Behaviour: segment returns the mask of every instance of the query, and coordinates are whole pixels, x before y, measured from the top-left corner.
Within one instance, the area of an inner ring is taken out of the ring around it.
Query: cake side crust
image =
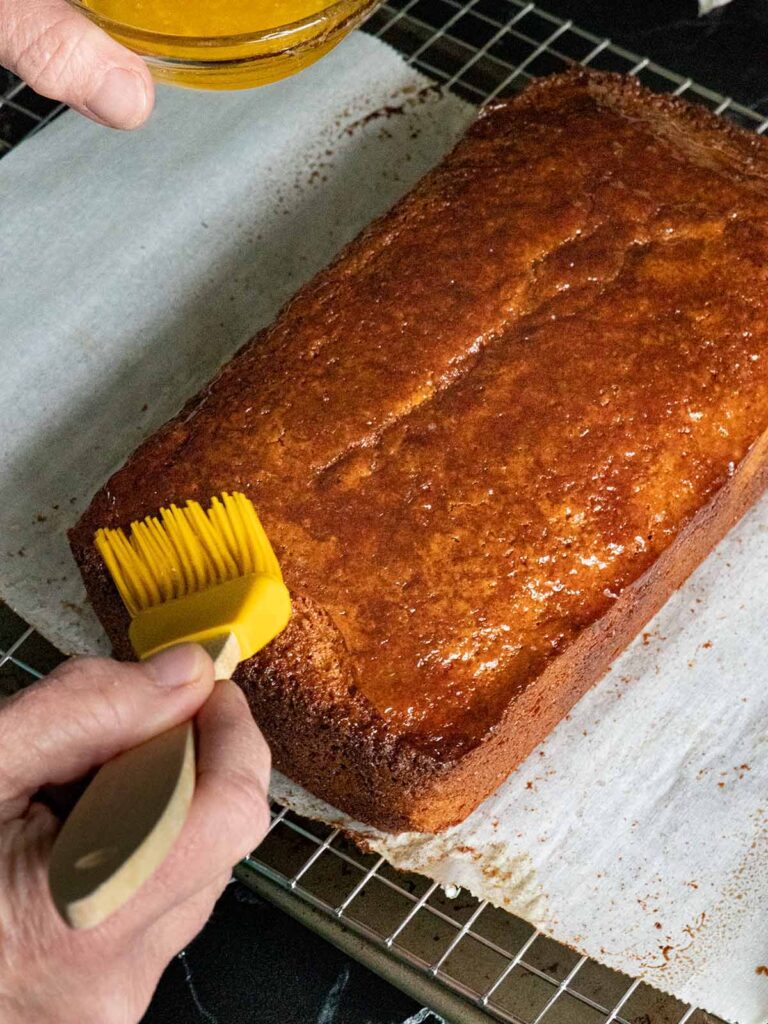
[[[611,664],[768,487],[768,432],[761,437],[730,480],[709,505],[692,520],[648,572],[624,592],[603,618],[594,623],[508,708],[500,724],[473,751],[449,765],[425,758],[404,743],[393,747],[377,742],[375,730],[349,730],[349,707],[330,701],[317,701],[292,678],[291,667],[303,649],[287,636],[236,675],[271,746],[275,768],[356,819],[388,832],[414,831],[436,833],[461,822],[537,747],[589,689],[605,674]]]
[[[713,501],[692,520],[647,573],[624,592],[603,618],[594,623],[510,706],[499,725],[473,751],[449,764],[423,754],[387,730],[387,725],[357,693],[342,669],[344,651],[321,609],[299,599],[291,625],[270,646],[240,667],[233,678],[244,690],[253,713],[271,748],[274,767],[355,819],[387,832],[440,832],[462,821],[533,751],[601,676],[630,642],[768,487],[768,433],[764,433]],[[133,656],[127,640],[127,616],[111,595],[112,584],[91,552],[83,552],[80,564],[93,602],[101,608],[108,633],[115,638],[115,655],[127,660]],[[316,684],[311,689],[304,684],[308,671]]]

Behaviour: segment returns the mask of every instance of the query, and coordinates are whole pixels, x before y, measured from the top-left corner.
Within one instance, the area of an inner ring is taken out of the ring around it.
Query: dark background
[[[549,0],[542,0],[541,7],[611,40],[747,105],[768,114],[768,4],[763,0],[735,0],[703,17],[699,17],[697,0]]]

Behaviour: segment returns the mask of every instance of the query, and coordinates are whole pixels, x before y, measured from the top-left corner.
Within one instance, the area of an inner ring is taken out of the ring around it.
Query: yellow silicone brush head
[[[251,501],[242,493],[224,494],[204,510],[198,502],[190,501],[182,508],[174,505],[131,525],[128,535],[121,529],[100,529],[94,539],[132,620],[130,634],[136,654],[143,658],[175,643],[193,641],[209,645],[230,633],[236,635],[242,660],[251,656],[282,630],[290,617],[290,599],[276,557]]]

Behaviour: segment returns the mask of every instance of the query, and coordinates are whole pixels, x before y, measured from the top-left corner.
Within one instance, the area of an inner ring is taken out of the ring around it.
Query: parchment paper
[[[160,424],[346,240],[416,180],[448,148],[472,116],[465,104],[421,89],[426,84],[381,43],[356,34],[318,66],[283,84],[251,93],[210,95],[163,90],[151,126],[134,135],[118,135],[67,115],[0,162],[0,596],[67,652],[105,650],[105,642],[87,606],[64,536],[97,488],[143,437]],[[599,960],[742,1024],[768,1019],[768,891],[768,638],[768,501],[761,502],[552,736],[465,824],[440,837],[366,835],[394,863],[464,887],[525,917],[549,934]],[[275,794],[304,812],[354,827],[335,811],[276,776]]]

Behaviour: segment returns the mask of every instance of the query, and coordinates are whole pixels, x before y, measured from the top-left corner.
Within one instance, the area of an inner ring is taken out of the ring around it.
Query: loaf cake
[[[768,479],[768,157],[764,141],[680,100],[650,93],[632,79],[578,70],[537,82],[515,98],[486,107],[452,153],[395,207],[361,234],[174,418],[140,447],[102,489],[70,536],[88,593],[119,657],[130,657],[126,613],[93,546],[95,528],[125,526],[167,504],[238,488],[255,501],[293,596],[294,616],[283,634],[236,673],[282,772],[355,818],[386,830],[438,831],[461,820],[532,751],[761,492]]]

